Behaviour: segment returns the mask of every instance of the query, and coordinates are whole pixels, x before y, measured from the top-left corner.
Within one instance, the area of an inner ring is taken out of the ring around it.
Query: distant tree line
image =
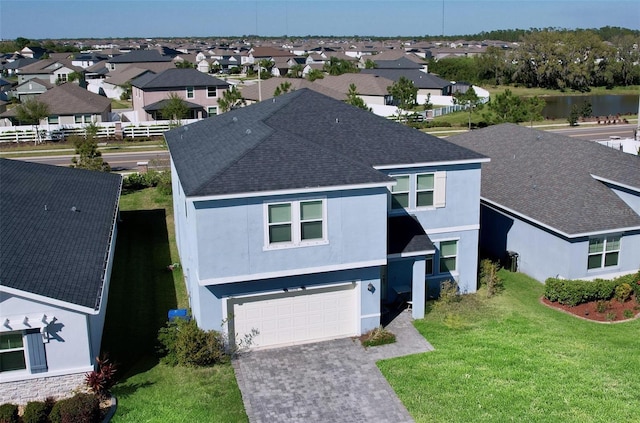
[[[605,41],[596,30],[578,30],[572,31],[543,30],[527,32],[519,41],[518,46],[512,49],[504,49],[496,47],[488,47],[486,53],[472,57],[447,58],[430,61],[429,70],[446,79],[470,82],[479,85],[485,84],[498,85],[518,84],[522,86],[586,92],[592,87],[599,86],[611,87],[636,85],[640,84],[640,48],[638,44],[639,36],[621,31],[610,40]]]

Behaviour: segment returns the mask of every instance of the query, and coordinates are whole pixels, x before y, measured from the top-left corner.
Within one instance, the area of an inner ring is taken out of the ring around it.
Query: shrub
[[[615,293],[614,295],[617,300],[622,303],[628,300],[630,297],[633,291],[631,286],[627,283],[623,283],[615,287]]]
[[[628,319],[634,317],[634,313],[633,311],[629,309],[625,309],[623,312],[623,316]]]
[[[91,389],[93,393],[102,396],[107,395],[110,389],[114,385],[116,381],[115,377],[117,369],[117,366],[106,357],[100,358],[96,357],[97,369],[85,375],[85,384]]]
[[[601,300],[596,303],[596,311],[599,313],[603,313],[607,310],[608,310],[610,305],[609,302]]]
[[[438,303],[444,304],[448,304],[460,301],[459,288],[457,282],[449,280],[441,282],[440,289],[440,295]]]
[[[28,402],[25,408],[23,413],[22,418],[23,423],[48,423],[48,415],[52,407],[52,403],[49,403],[41,401],[34,401],[32,402]]]
[[[180,319],[175,319],[159,330],[158,339],[161,345],[159,352],[165,355],[161,360],[166,364],[173,366],[179,365],[191,367],[212,365],[222,361],[227,358],[225,351],[225,341],[224,337],[220,332],[214,331],[206,331],[199,328],[193,319],[187,321]]]
[[[605,315],[607,321],[612,321],[616,320],[616,314],[614,312],[610,312]]]
[[[167,195],[171,194],[171,175],[169,171],[157,171],[152,169],[144,173],[133,173],[123,179],[123,190],[134,191],[157,186],[161,194]]]
[[[59,401],[55,404],[49,416],[52,423],[84,423],[95,422],[99,420],[100,412],[99,400],[97,396],[93,394],[79,393],[70,398]]]
[[[587,302],[601,300],[610,300],[614,295],[616,287],[621,283],[620,279],[587,281],[579,280],[569,280],[550,278],[545,281],[545,287],[544,296],[550,301],[572,306]]]
[[[386,329],[381,326],[366,333],[363,338],[362,343],[363,346],[368,347],[394,343],[396,339],[395,335]]]
[[[0,407],[0,423],[19,423],[18,410],[18,406],[14,404],[2,404]]]
[[[491,297],[494,295],[502,288],[503,284],[501,279],[498,275],[499,265],[496,263],[488,259],[483,259],[480,264],[480,284],[487,287],[487,297]]]

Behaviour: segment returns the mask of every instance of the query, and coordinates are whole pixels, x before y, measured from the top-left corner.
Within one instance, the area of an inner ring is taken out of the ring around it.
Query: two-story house
[[[440,282],[455,279],[464,293],[476,291],[481,163],[488,161],[484,156],[307,89],[302,89],[170,131],[165,134],[171,156],[176,236],[193,315],[201,328],[221,330],[240,337],[257,328],[256,347],[265,347],[359,335],[380,325],[385,307],[398,307],[412,299],[414,318],[423,318],[427,295],[437,295]]]
[[[132,102],[134,111],[139,121],[146,121],[163,119],[162,111],[171,95],[176,95],[183,99],[189,111],[188,119],[197,119],[219,114],[218,101],[229,87],[229,83],[191,68],[183,69],[174,68],[166,70],[157,74],[149,72],[131,81],[132,89]]]

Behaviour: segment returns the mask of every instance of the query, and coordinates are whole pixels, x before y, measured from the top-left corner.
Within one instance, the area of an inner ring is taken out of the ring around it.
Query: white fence
[[[37,127],[35,125],[21,126],[14,126],[0,127],[0,143],[13,142],[34,142],[37,138],[37,131],[40,131],[40,140],[60,140],[73,135],[85,136],[87,127],[87,124],[70,124],[68,125],[41,125]],[[157,121],[130,123],[128,122],[103,122],[96,124],[98,130],[96,136],[100,138],[137,138],[144,137],[161,136],[172,127],[171,121]],[[180,123],[184,125],[198,121],[194,119],[184,119]]]

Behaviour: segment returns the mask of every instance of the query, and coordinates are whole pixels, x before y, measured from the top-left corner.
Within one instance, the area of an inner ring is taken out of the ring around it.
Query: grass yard
[[[415,326],[436,349],[432,352],[379,362],[379,367],[413,417],[418,422],[614,422],[639,422],[640,364],[640,320],[616,324],[602,324],[581,320],[540,304],[544,286],[522,274],[513,274],[503,270],[500,274],[505,280],[505,292],[489,300],[473,295],[446,309],[431,308],[424,320],[415,321]]]
[[[120,201],[121,215],[103,341],[103,350],[120,366],[119,383],[111,390],[118,399],[118,409],[112,422],[187,422],[206,421],[247,422],[247,418],[231,364],[196,369],[174,368],[159,364],[155,352],[157,330],[166,323],[168,310],[172,308],[185,308],[189,305],[181,270],[167,271],[168,265],[179,261],[175,241],[171,196],[162,195],[155,189],[146,189],[135,193],[123,194]]]

